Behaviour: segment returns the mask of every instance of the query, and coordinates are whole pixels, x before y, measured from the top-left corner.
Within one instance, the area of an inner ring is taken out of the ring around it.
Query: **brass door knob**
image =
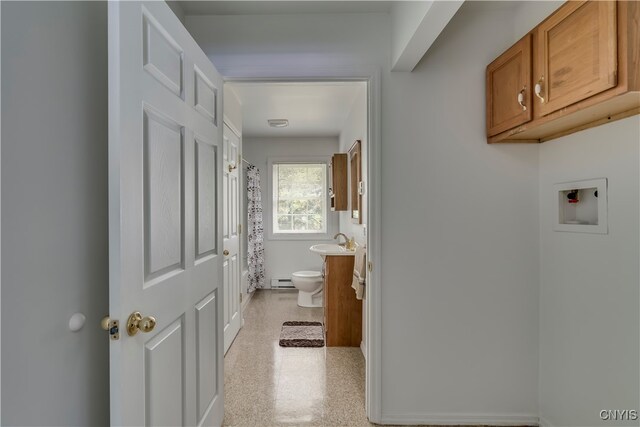
[[[105,316],[101,321],[101,328],[106,331],[110,331],[109,330],[111,326],[111,320],[109,316]]]
[[[223,252],[224,257],[225,256],[228,256],[229,255],[229,251],[225,249]]]
[[[128,319],[127,324],[127,332],[129,336],[134,336],[139,331],[146,333],[150,332],[154,329],[156,324],[156,320],[154,317],[150,316],[143,317],[140,312],[135,311],[131,314]]]

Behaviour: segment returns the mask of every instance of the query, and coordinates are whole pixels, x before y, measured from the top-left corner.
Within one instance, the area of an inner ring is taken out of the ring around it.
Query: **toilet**
[[[320,271],[299,271],[292,274],[292,283],[298,290],[298,306],[303,307],[323,307],[323,279]]]

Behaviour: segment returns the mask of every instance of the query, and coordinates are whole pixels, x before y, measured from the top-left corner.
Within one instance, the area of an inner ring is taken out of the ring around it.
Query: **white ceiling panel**
[[[357,96],[365,96],[366,82],[332,82],[330,83],[228,83],[241,100],[243,116],[243,136],[254,137],[315,137],[338,136],[345,122]],[[272,128],[266,122],[270,119],[289,119],[289,126],[285,128]]]

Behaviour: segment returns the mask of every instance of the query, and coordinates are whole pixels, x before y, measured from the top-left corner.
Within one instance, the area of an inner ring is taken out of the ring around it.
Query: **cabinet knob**
[[[545,103],[545,99],[542,95],[542,89],[543,91],[542,85],[544,81],[544,76],[541,76],[541,77],[534,87],[534,92],[536,96],[540,99],[541,103]]]
[[[525,106],[525,101],[526,85],[525,85],[518,94],[517,99],[517,100],[523,111],[526,111],[527,109],[526,104]]]

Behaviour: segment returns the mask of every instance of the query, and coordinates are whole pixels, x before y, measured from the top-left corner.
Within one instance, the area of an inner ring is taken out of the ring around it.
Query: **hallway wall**
[[[109,424],[109,341],[106,333],[99,328],[100,319],[108,313],[107,126],[107,2],[3,2],[2,7],[2,254],[2,425],[83,426]],[[75,334],[68,329],[69,317],[77,311],[87,316],[85,327]]]
[[[544,425],[577,426],[610,424],[621,425],[638,425],[638,420],[602,422],[599,411],[605,409],[636,409],[640,398],[640,341],[640,312],[638,306],[640,295],[638,261],[640,257],[640,210],[640,117],[636,116],[551,141],[540,146],[540,257],[541,274],[540,307],[540,413]],[[554,184],[602,177],[608,178],[608,233],[603,235],[554,231],[553,226],[558,214]]]

